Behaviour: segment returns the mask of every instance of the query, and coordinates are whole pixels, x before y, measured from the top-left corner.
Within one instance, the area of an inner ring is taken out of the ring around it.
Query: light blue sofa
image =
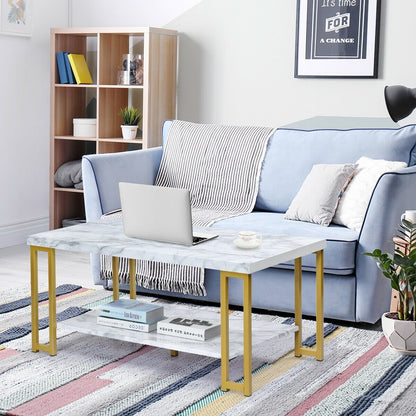
[[[377,248],[392,250],[392,238],[395,234],[401,215],[405,210],[416,208],[416,135],[416,126],[412,125],[397,129],[383,128],[301,130],[284,128],[278,129],[270,139],[262,168],[256,207],[253,213],[215,223],[212,228],[247,229],[268,233],[311,236],[328,239],[324,257],[324,317],[349,321],[375,323],[389,307],[391,291],[388,280],[382,276],[373,260],[361,253]],[[374,191],[360,232],[333,224],[328,227],[310,223],[284,220],[284,214],[314,164],[321,163],[349,163],[357,161],[362,155],[372,158],[407,162],[410,167],[384,174],[379,180]],[[102,214],[120,208],[118,185],[120,181],[153,184],[157,173],[162,154],[162,147],[144,150],[116,153],[84,156],[82,163],[86,217],[87,221],[98,221]],[[253,275],[253,307],[268,310],[290,312],[294,311],[293,263],[277,265]],[[306,315],[315,315],[315,294],[314,255],[303,259],[303,310]],[[215,302],[219,302],[219,272],[207,269],[205,277],[207,296],[197,298],[179,293],[159,292],[138,288],[139,292],[160,294]],[[230,304],[242,305],[242,290],[239,279],[230,279]],[[92,256],[92,267],[94,282],[104,284],[99,278],[99,256]],[[163,127],[163,137],[166,138],[171,122],[167,121]]]

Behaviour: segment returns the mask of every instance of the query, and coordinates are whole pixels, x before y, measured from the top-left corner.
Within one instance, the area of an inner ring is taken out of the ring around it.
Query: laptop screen
[[[192,219],[189,190],[148,185],[121,182],[119,185],[121,205],[123,216],[123,221],[124,233],[130,237],[188,245],[192,245]]]

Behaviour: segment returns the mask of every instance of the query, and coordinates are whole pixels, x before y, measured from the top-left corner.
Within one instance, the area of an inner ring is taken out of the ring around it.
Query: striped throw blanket
[[[155,185],[190,189],[193,224],[199,226],[209,226],[217,221],[251,212],[254,207],[258,191],[261,168],[268,141],[274,130],[274,128],[229,126],[193,123],[175,120],[172,124],[167,138]],[[136,280],[138,285],[150,289],[174,291],[195,295],[205,295],[204,280],[204,271],[200,268],[137,260]],[[101,279],[112,279],[111,259],[103,255],[102,262]],[[120,283],[127,283],[129,278],[128,263],[127,259],[120,259]]]

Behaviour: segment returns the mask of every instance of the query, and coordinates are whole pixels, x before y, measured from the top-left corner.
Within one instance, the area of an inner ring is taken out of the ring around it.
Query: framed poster
[[[0,0],[1,5],[0,16],[0,34],[23,36],[31,36],[32,28],[32,12],[31,7],[34,0]]]
[[[297,25],[295,71],[295,77],[354,77],[377,78],[378,64],[378,44],[379,38],[380,0],[298,0],[297,9]]]

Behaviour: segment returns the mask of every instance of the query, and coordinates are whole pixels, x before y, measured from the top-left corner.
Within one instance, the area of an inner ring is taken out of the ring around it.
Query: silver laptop
[[[190,190],[121,182],[119,186],[123,221],[124,233],[129,237],[179,244],[190,246],[218,237],[214,234],[204,233],[193,234],[192,220],[190,198]]]

